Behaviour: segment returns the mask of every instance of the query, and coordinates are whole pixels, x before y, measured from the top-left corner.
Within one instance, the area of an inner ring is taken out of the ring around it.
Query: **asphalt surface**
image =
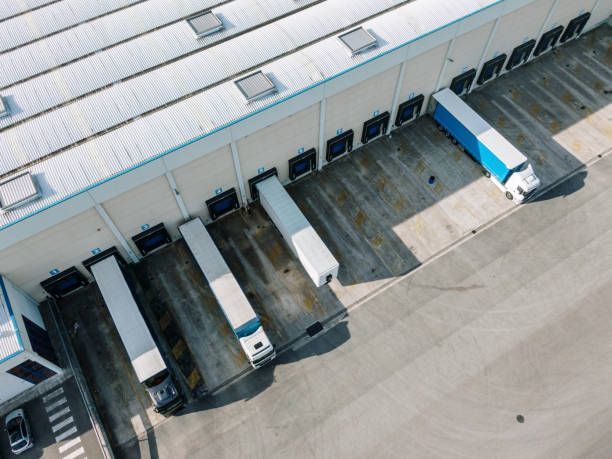
[[[103,457],[79,392],[72,377],[62,384],[40,397],[27,403],[23,408],[31,428],[35,446],[18,456],[25,459],[35,458],[56,459],[64,458],[68,459],[87,458],[91,459]],[[0,440],[1,458],[17,457],[10,452],[6,432],[3,431]]]
[[[483,457],[608,457],[612,447],[612,393],[608,384],[612,378],[612,229],[612,157],[607,157],[514,213],[396,283],[350,312],[346,321],[304,347],[281,355],[274,366],[258,371],[213,397],[192,405],[183,413],[159,425],[150,436],[148,447],[152,457]],[[132,443],[119,452],[121,457],[138,457],[138,446]],[[273,377],[275,383],[262,392],[259,387]]]

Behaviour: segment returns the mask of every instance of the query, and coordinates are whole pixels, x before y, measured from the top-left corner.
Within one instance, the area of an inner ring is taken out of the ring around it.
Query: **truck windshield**
[[[258,317],[252,319],[239,327],[235,331],[237,338],[244,338],[251,335],[256,332],[261,325]]]
[[[145,381],[144,384],[146,387],[151,388],[156,386],[160,384],[167,378],[169,374],[167,370],[163,370],[163,371],[153,376]]]

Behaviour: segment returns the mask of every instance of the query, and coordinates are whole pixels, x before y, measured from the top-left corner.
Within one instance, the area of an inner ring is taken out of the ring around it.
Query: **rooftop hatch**
[[[26,172],[21,174],[0,182],[0,209],[3,211],[7,211],[19,207],[40,197],[40,192],[34,180],[34,177],[28,172]]]
[[[234,82],[245,98],[250,101],[275,93],[277,89],[273,82],[261,71],[257,71]]]
[[[0,95],[0,118],[9,115],[9,111],[7,106],[2,97]]]
[[[377,45],[377,39],[361,27],[360,27],[340,35],[338,37],[351,52],[354,55]]]
[[[194,33],[198,38],[206,36],[211,34],[220,30],[224,28],[222,21],[213,13],[210,11],[200,15],[189,18],[187,22],[192,29]]]

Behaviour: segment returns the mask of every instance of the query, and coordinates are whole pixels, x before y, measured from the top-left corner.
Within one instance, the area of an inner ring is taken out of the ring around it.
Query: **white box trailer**
[[[317,287],[327,284],[338,274],[339,264],[327,247],[282,185],[276,176],[272,176],[255,184],[261,204],[287,243],[294,254],[298,258],[308,274]]]
[[[128,286],[115,256],[110,256],[90,266],[91,270],[125,348],[131,361],[132,366],[140,383],[144,385],[152,400],[156,411],[167,415],[184,405],[184,399],[177,388],[157,346]]]
[[[275,356],[275,350],[263,328],[259,318],[252,307],[201,220],[197,218],[179,226],[179,230],[198,264],[233,331],[240,343],[251,364],[255,368],[260,368],[272,360]]]

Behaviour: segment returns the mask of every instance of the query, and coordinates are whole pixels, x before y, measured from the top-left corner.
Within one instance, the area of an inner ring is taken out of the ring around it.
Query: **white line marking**
[[[64,397],[59,400],[45,407],[46,412],[48,413],[52,411],[58,407],[66,403],[67,401],[68,400]]]
[[[64,391],[63,387],[59,387],[59,388],[50,393],[46,394],[42,399],[43,403],[45,403],[45,404],[50,400],[64,393]]]
[[[67,438],[71,435],[77,432],[77,429],[74,425],[73,427],[65,431],[56,437],[55,438],[56,443],[58,443],[63,440]]]
[[[80,447],[80,448],[63,457],[63,459],[73,459],[81,455],[85,452],[83,447]]]
[[[54,433],[60,430],[70,424],[74,423],[74,420],[72,416],[69,417],[61,422],[53,426],[52,427],[52,432]]]
[[[75,438],[61,445],[58,449],[60,454],[63,453],[71,448],[81,442],[81,441],[80,437],[75,437]]]
[[[63,409],[49,416],[49,421],[52,422],[53,422],[58,419],[64,415],[69,413],[70,411],[70,406],[69,408],[68,406]]]

